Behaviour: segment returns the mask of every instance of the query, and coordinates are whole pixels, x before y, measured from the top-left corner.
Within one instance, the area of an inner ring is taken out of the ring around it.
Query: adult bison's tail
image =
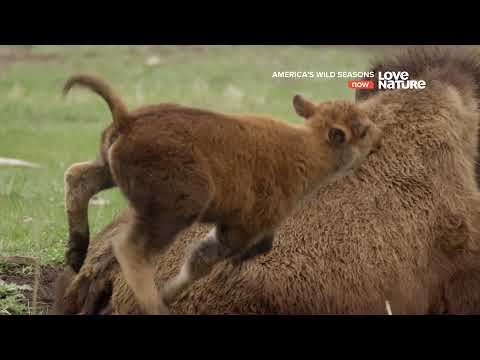
[[[79,74],[69,78],[65,84],[63,90],[63,94],[66,95],[73,86],[82,86],[88,88],[102,97],[107,103],[112,114],[114,126],[120,133],[125,132],[129,122],[129,116],[127,108],[121,99],[105,81],[95,76],[84,74]]]
[[[396,55],[388,56],[374,62],[369,70],[375,74],[374,80],[375,88],[371,90],[360,89],[356,91],[356,101],[362,101],[384,90],[378,88],[378,73],[387,71],[398,72],[406,71],[409,75],[409,80],[424,80],[428,82],[430,80],[437,80],[452,85],[458,89],[460,93],[474,93],[478,103],[480,104],[480,53],[472,49],[447,47],[436,47],[426,46],[424,47],[416,47],[405,49]]]

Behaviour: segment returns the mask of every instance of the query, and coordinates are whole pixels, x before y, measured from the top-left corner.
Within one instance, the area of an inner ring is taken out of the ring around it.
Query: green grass
[[[12,283],[6,283],[0,280],[0,315],[19,315],[23,314],[28,313],[28,306],[24,303],[26,303],[26,298],[23,292],[27,290],[31,290],[30,286],[26,285],[19,285]]]
[[[17,315],[31,313],[31,308],[25,293],[27,291],[32,291],[32,287],[26,284],[21,285],[4,281],[0,278],[0,315]],[[34,268],[33,265],[23,265],[6,262],[0,258],[0,275],[9,276],[16,276],[24,278],[29,276],[33,276],[34,272]]]
[[[294,93],[299,92],[317,101],[329,99],[353,99],[353,91],[346,87],[346,79],[272,79],[273,71],[364,71],[373,52],[352,48],[337,48],[308,46],[219,46],[197,47],[155,46],[32,46],[32,54],[49,54],[59,57],[51,61],[25,61],[3,64],[0,56],[0,157],[17,158],[41,164],[41,169],[0,167],[0,254],[38,257],[42,263],[62,262],[67,231],[63,200],[63,173],[70,164],[95,158],[98,145],[100,132],[110,122],[110,114],[107,107],[99,97],[81,89],[72,91],[66,100],[60,95],[63,82],[71,75],[78,72],[92,72],[105,77],[121,95],[131,109],[146,103],[170,101],[228,112],[254,112],[271,114],[287,121],[301,121],[295,114],[291,103]],[[116,188],[100,195],[111,203],[103,207],[91,207],[89,215],[92,232],[96,232],[110,221],[125,202]],[[157,56],[160,62],[157,66],[145,65],[150,56]]]

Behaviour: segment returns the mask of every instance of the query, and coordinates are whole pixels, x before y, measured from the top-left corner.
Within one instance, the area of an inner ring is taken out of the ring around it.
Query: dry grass
[[[392,315],[392,313],[390,303],[387,299],[386,301],[386,307],[387,313],[388,315]]]

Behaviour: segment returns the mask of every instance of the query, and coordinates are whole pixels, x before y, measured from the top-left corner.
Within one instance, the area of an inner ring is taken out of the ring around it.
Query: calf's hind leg
[[[92,196],[115,185],[110,173],[108,166],[97,160],[80,163],[76,163],[68,168],[64,175],[65,206],[67,215],[69,236],[66,254],[66,262],[75,272],[79,271],[84,262],[89,244],[88,203]]]
[[[242,253],[251,243],[255,241],[255,237],[248,232],[238,227],[228,227],[224,225],[218,225],[212,229],[206,237],[196,244],[187,257],[179,273],[173,278],[166,283],[161,292],[165,303],[169,304],[173,302],[177,296],[197,280],[207,275],[218,262]]]
[[[140,305],[147,314],[155,315],[168,314],[168,310],[158,292],[154,281],[155,269],[154,257],[165,249],[175,238],[180,231],[191,225],[192,220],[178,217],[168,212],[162,212],[163,216],[158,216],[145,218],[136,216],[129,230],[125,236],[119,238],[112,244],[113,248],[114,254],[119,264],[124,277],[127,283],[134,293]]]

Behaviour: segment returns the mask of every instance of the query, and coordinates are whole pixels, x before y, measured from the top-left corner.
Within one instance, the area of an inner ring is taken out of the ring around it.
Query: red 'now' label
[[[348,83],[348,87],[352,89],[374,89],[374,82],[370,80],[349,80]]]

